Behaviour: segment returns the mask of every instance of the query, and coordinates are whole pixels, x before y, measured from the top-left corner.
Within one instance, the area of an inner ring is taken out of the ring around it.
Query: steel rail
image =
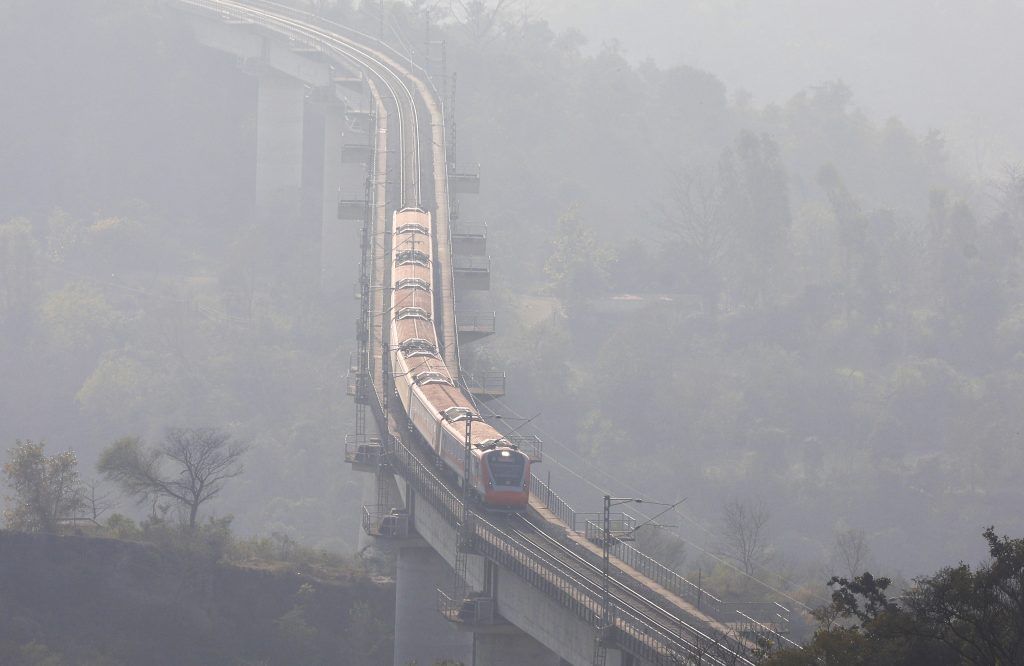
[[[420,205],[422,193],[422,162],[419,111],[416,96],[409,87],[403,74],[397,73],[382,54],[348,41],[340,36],[304,22],[257,8],[255,3],[313,17],[313,15],[274,3],[257,0],[250,4],[226,0],[177,0],[184,4],[196,7],[223,10],[229,8],[241,15],[242,20],[251,20],[292,40],[305,42],[323,52],[329,49],[335,55],[357,63],[376,77],[387,89],[394,100],[399,122],[399,141],[402,158],[400,162],[400,190],[403,204]],[[676,645],[693,656],[706,659],[711,655],[701,654],[705,648],[695,646],[639,609],[626,603],[616,607],[612,620],[615,629],[636,641],[651,643],[656,635],[665,646]],[[579,574],[574,568],[520,533],[517,539],[492,524],[482,521],[508,542],[533,553],[537,561],[545,563],[554,575],[564,581],[571,581],[589,599],[588,608],[595,603],[596,583]],[[451,516],[460,502],[455,496],[442,498],[439,494],[437,498]],[[664,616],[677,619],[617,580],[618,585],[645,603],[655,607]],[[681,625],[714,645],[720,645],[715,639],[680,621]],[[409,115],[403,113],[403,100],[395,86],[401,87],[411,111]],[[574,560],[588,567],[593,566],[579,555],[565,549]],[[407,150],[406,131],[411,126],[413,138],[412,150]],[[406,174],[406,159],[415,177],[413,189]],[[406,448],[406,452],[425,472],[427,467]],[[753,663],[738,654],[730,652],[730,656],[741,659],[748,664]],[[663,652],[655,651],[647,656],[664,657]],[[416,193],[411,201],[406,198],[411,189]],[[544,532],[531,525],[535,532],[547,536]],[[430,472],[432,480],[445,485]],[[670,657],[670,663],[678,663],[676,658]]]
[[[679,633],[684,630],[699,642],[706,641],[709,645],[724,646],[726,641],[735,639],[725,634],[717,636],[710,635],[689,623],[668,609],[634,589],[613,575],[609,580],[615,587],[632,597],[640,604],[647,607],[676,625]],[[526,515],[520,514],[516,517],[526,524],[533,534],[550,544],[553,550],[560,551],[574,562],[578,562],[593,575],[603,576],[601,568],[580,555],[535,524]],[[742,656],[739,651],[726,647],[719,647],[731,658],[739,659],[743,663],[753,666],[753,662]],[[671,628],[657,622],[650,613],[643,613],[665,632],[676,633]],[[591,581],[591,585],[597,586],[596,590],[600,590],[600,583]],[[616,601],[627,601],[616,595]]]

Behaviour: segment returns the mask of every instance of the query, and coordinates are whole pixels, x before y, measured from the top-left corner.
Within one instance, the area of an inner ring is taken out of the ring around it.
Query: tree
[[[831,604],[814,612],[820,624],[811,643],[803,650],[783,650],[764,663],[774,666],[827,663],[831,665],[854,664],[951,664],[1008,665],[1024,663],[1024,540],[997,536],[991,526],[984,533],[992,560],[974,569],[964,563],[942,569],[934,575],[920,578],[900,597],[890,598],[887,593],[891,580],[865,573],[851,579],[834,577],[828,582],[833,589]]]
[[[74,518],[90,522],[96,526],[100,526],[100,518],[107,512],[116,506],[115,502],[111,501],[111,492],[101,488],[97,479],[89,479],[79,485],[78,492],[79,503]]]
[[[906,595],[906,608],[925,629],[925,633],[955,651],[965,664],[1019,664],[1024,662],[1024,540],[997,536],[992,526],[982,534],[988,543],[991,561],[974,569],[962,562],[957,567],[946,567],[930,577],[919,579],[916,586]]]
[[[636,531],[636,545],[637,549],[671,570],[677,572],[681,572],[687,560],[686,543],[676,535],[661,529],[653,528],[644,528]]]
[[[49,457],[44,454],[45,443],[18,440],[15,447],[9,451],[9,460],[2,468],[8,484],[15,491],[15,496],[7,499],[14,505],[4,512],[5,522],[12,529],[28,531],[56,532],[60,520],[71,517],[82,504],[76,456],[72,449]]]
[[[598,295],[607,287],[609,266],[614,261],[614,254],[608,246],[598,240],[593,230],[581,218],[579,206],[573,205],[559,220],[559,230],[552,253],[547,260],[544,269],[553,291],[560,299],[568,312],[572,313],[589,299]]]
[[[233,442],[228,434],[216,429],[204,428],[190,429],[170,428],[161,443],[156,449],[146,449],[138,437],[122,438],[103,450],[97,468],[108,481],[115,483],[127,494],[135,496],[140,502],[166,500],[177,503],[188,515],[188,528],[194,530],[201,505],[219,494],[228,480],[241,474],[244,469],[240,460],[248,448],[244,444]],[[165,471],[165,461],[170,461],[175,470],[170,474]]]
[[[831,560],[833,569],[848,575],[852,579],[860,573],[863,573],[863,567],[867,564],[870,554],[870,550],[865,533],[861,530],[849,529],[836,534]]]
[[[768,560],[769,550],[767,526],[771,514],[763,505],[747,500],[732,499],[723,506],[723,533],[720,548],[721,554],[736,561],[747,575],[752,575],[757,567],[762,565]]]
[[[721,164],[718,173],[692,169],[674,174],[668,197],[672,207],[666,211],[662,226],[674,247],[683,253],[691,267],[690,274],[701,296],[705,312],[711,315],[717,314],[719,297],[722,289],[723,261],[733,248],[735,241],[735,231],[729,220],[730,215],[727,188],[728,168]]]

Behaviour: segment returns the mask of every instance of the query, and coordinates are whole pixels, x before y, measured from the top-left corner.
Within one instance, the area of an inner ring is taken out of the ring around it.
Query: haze
[[[941,128],[950,140],[955,153],[975,175],[988,174],[1024,157],[1024,126],[1019,121],[1019,111],[1024,105],[1024,77],[1012,75],[1024,60],[1024,45],[1017,30],[1024,21],[1024,4],[1018,0],[920,0],[901,2],[878,0],[681,0],[551,0],[530,5],[560,29],[578,28],[595,44],[616,39],[633,61],[651,57],[662,66],[683,63],[713,72],[734,91],[748,91],[756,105],[783,103],[799,90],[827,81],[842,80],[855,91],[857,104],[876,120],[896,115],[918,131]]]
[[[458,224],[487,224],[491,290],[458,295],[460,312],[497,312],[497,334],[464,347],[461,360],[469,373],[507,372],[508,395],[486,404],[510,420],[539,415],[524,431],[545,440],[545,459],[536,472],[581,511],[597,511],[604,492],[686,501],[664,537],[643,545],[689,575],[710,576],[726,590],[740,586],[721,565],[730,506],[764,512],[764,550],[750,569],[816,604],[849,539],[860,540],[874,569],[909,576],[985,555],[982,530],[1024,534],[1024,159],[1023,2],[1009,0],[888,2],[491,0],[468,8],[500,8],[493,23],[468,14],[464,3],[434,2],[430,36],[445,38],[448,70],[457,72],[458,168],[481,175],[481,193],[460,201]],[[254,222],[257,80],[233,58],[199,44],[188,21],[144,3],[91,0],[66,3],[0,1],[0,357],[0,452],[19,439],[45,439],[53,450],[76,449],[87,477],[104,448],[120,437],[158,438],[166,427],[220,427],[250,445],[243,474],[210,507],[243,534],[280,534],[335,551],[356,551],[363,479],[343,462],[343,439],[356,425],[347,383],[359,304],[351,296],[358,274],[358,224],[320,225],[318,208],[303,240],[286,224],[268,231]],[[424,39],[424,2],[392,6],[392,32],[417,45]],[[375,1],[360,9],[343,2],[323,7],[334,19],[376,34]],[[307,174],[323,166],[323,142],[308,138]],[[320,207],[316,177],[306,177],[304,206]],[[152,508],[124,499],[118,510],[141,519]],[[364,191],[361,171],[338,194]],[[324,137],[323,119],[306,121]]]

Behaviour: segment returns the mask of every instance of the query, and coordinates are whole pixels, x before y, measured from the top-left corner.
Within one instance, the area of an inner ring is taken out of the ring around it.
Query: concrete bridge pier
[[[454,573],[444,559],[424,542],[421,546],[400,547],[398,554],[396,594],[395,643],[394,666],[407,666],[413,662],[418,666],[429,666],[438,661],[447,659],[468,664],[473,664],[473,637],[471,633],[457,631],[437,610],[437,588],[444,589],[450,585]]]
[[[303,82],[264,67],[259,76],[257,112],[256,218],[259,224],[271,236],[268,240],[280,250],[288,246],[283,242],[300,223],[302,196],[302,182],[306,86]]]
[[[333,292],[351,286],[342,282],[341,275],[351,275],[351,270],[341,271],[358,261],[358,242],[359,226],[338,219],[338,206],[339,194],[343,186],[344,172],[342,165],[342,150],[345,125],[344,104],[332,104],[324,108],[324,150],[320,232],[320,285],[323,292]]]
[[[533,666],[560,666],[566,663],[555,654],[525,632],[508,625],[512,631],[497,633],[479,632],[475,634],[473,666],[520,666],[526,664]]]

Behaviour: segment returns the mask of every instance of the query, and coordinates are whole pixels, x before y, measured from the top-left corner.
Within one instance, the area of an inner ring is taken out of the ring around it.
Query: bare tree
[[[722,178],[711,170],[693,169],[672,172],[669,193],[670,208],[664,210],[664,221],[661,226],[673,241],[691,249],[704,268],[716,266],[727,253],[733,241],[734,232],[729,222],[727,196]]]
[[[90,479],[80,484],[78,491],[78,510],[75,514],[74,519],[87,521],[99,526],[99,519],[108,511],[116,506],[116,502],[111,500],[111,492],[102,489],[97,479]]]
[[[763,505],[747,500],[732,499],[723,506],[723,532],[720,547],[721,554],[737,562],[747,575],[752,575],[757,567],[764,564],[768,560],[769,550],[767,525],[770,519],[770,513]]]
[[[836,534],[831,560],[832,568],[838,570],[843,575],[848,575],[851,581],[857,576],[863,574],[870,556],[870,550],[865,533],[861,530],[849,529]]]
[[[662,228],[669,240],[687,262],[692,262],[691,273],[695,282],[694,287],[700,292],[704,311],[709,314],[715,314],[723,287],[726,259],[733,250],[736,242],[735,233],[732,223],[727,178],[720,170],[694,168],[671,173],[667,199],[668,205],[663,208]]]
[[[97,468],[107,480],[117,484],[125,493],[136,497],[140,502],[151,501],[155,504],[161,498],[177,503],[188,515],[188,527],[194,529],[201,505],[218,495],[228,480],[241,474],[244,468],[239,460],[248,448],[243,444],[232,442],[229,435],[219,430],[206,428],[190,429],[169,428],[161,444],[156,449],[146,449],[139,438],[124,438],[113,443],[101,455]],[[169,461],[175,468],[174,473],[164,472],[165,461]]]
[[[449,0],[449,13],[468,33],[473,43],[480,43],[491,38],[492,34],[516,3],[512,0]]]

